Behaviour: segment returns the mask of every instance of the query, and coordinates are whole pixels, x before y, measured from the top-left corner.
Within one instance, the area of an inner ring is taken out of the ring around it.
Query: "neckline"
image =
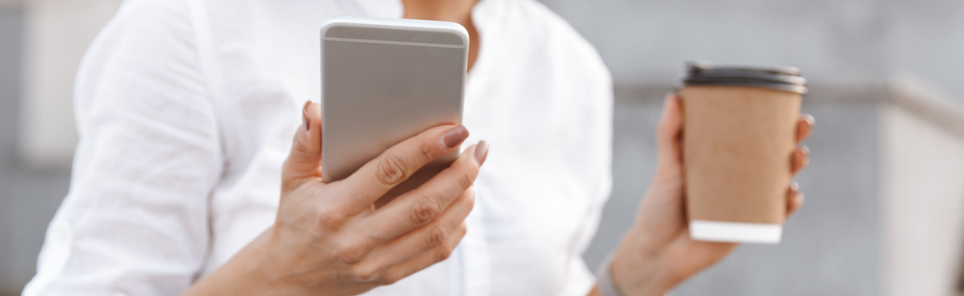
[[[401,18],[403,14],[403,6],[400,0],[338,0],[339,5],[345,10],[347,14],[372,17],[395,18]]]
[[[477,34],[479,46],[475,61],[472,68],[467,71],[467,82],[473,80],[471,78],[478,75],[479,69],[484,67],[493,48],[490,39],[486,39],[491,28],[490,24],[494,24],[493,20],[489,20],[493,15],[490,10],[493,0],[479,0],[473,7],[471,12],[471,18]]]

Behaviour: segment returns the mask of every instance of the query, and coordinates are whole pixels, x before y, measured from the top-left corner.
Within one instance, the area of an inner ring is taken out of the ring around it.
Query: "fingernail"
[[[804,146],[801,147],[801,151],[804,156],[809,156],[810,152],[809,147],[804,145]]]
[[[489,148],[487,143],[483,140],[477,144],[474,156],[480,165],[482,165],[485,161],[487,157],[488,149]]]
[[[792,182],[790,186],[791,190],[794,192],[799,192],[799,188],[800,188],[798,183],[796,182]]]
[[[467,129],[463,125],[459,125],[445,132],[442,138],[443,144],[448,148],[452,148],[457,146],[461,143],[467,138],[469,134]]]
[[[804,119],[810,126],[813,126],[815,122],[815,118],[813,116],[809,114],[805,114]]]
[[[310,99],[304,103],[303,108],[303,118],[302,116],[303,126],[304,126],[306,131],[310,131],[310,120],[308,116],[308,108],[311,104],[311,103]]]

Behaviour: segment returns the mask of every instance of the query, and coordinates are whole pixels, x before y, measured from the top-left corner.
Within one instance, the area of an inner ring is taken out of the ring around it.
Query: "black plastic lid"
[[[713,65],[707,62],[688,62],[687,67],[687,74],[683,77],[681,86],[706,85],[741,86],[760,87],[802,94],[807,93],[806,79],[799,75],[799,69],[791,67],[767,67],[733,66]]]

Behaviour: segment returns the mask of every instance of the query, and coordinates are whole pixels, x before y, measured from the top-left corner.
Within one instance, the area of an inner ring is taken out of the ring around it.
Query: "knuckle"
[[[308,135],[302,132],[298,132],[293,139],[292,144],[292,152],[304,155],[311,151],[311,146],[309,145],[310,141]]]
[[[463,202],[467,203],[470,208],[474,208],[475,199],[475,195],[473,191],[469,190],[468,190],[466,194],[463,198],[464,200]]]
[[[425,161],[429,161],[439,157],[442,151],[439,149],[438,144],[430,144],[422,142],[418,147],[421,156]]]
[[[286,162],[282,170],[281,189],[281,197],[285,199],[290,196],[293,196],[299,194],[299,189],[305,182],[300,178],[296,176],[293,176],[292,169],[288,168],[293,164]]]
[[[355,279],[361,282],[373,282],[379,279],[382,272],[381,269],[375,266],[362,265],[358,265],[353,268],[352,273]]]
[[[441,245],[445,242],[447,236],[447,232],[444,228],[440,226],[435,226],[429,233],[427,238],[426,245],[427,249],[435,248]]]
[[[351,264],[356,263],[362,260],[366,254],[366,251],[362,244],[357,242],[347,242],[337,247],[336,255],[338,260],[342,261],[342,262]]]
[[[376,178],[382,185],[391,186],[399,184],[405,177],[405,172],[402,160],[397,156],[390,154],[385,154],[381,159],[376,170]]]
[[[301,184],[301,183],[291,179],[283,175],[281,183],[282,197],[282,198],[286,197],[289,193],[296,191],[297,189]],[[282,170],[287,172],[287,169]]]
[[[470,190],[465,191],[448,207],[454,209],[458,209],[459,214],[463,221],[471,212],[474,207],[475,199],[474,193]],[[453,223],[453,228],[455,225]]]
[[[381,277],[379,281],[381,285],[391,285],[397,282],[403,278],[403,276],[396,272],[388,271]]]
[[[436,249],[435,254],[435,262],[440,262],[445,260],[449,258],[451,255],[453,251],[454,247],[452,248],[445,246],[446,247],[441,247]]]
[[[346,214],[333,210],[323,209],[318,211],[319,215],[317,219],[317,228],[320,230],[332,230],[340,228],[347,219]]]
[[[434,218],[441,210],[440,206],[435,198],[427,197],[419,198],[413,205],[411,211],[411,219],[413,223],[418,224],[423,224],[428,222]]]
[[[476,174],[475,172],[475,168],[471,168],[473,169],[463,170],[458,174],[457,179],[459,186],[463,189],[467,189],[473,185],[475,178]]]

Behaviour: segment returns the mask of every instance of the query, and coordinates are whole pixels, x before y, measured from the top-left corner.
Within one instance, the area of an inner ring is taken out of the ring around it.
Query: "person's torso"
[[[589,180],[596,178],[589,162],[600,158],[586,155],[587,133],[599,133],[582,125],[585,109],[610,102],[595,102],[599,87],[610,87],[605,68],[587,45],[536,3],[525,0],[482,0],[472,13],[481,36],[481,51],[467,81],[463,123],[472,133],[466,144],[485,139],[491,146],[489,157],[476,182],[476,207],[467,220],[469,231],[451,258],[388,287],[372,290],[371,295],[556,295],[585,289],[592,281],[579,257],[591,237],[586,237],[586,227],[596,226],[586,218],[590,211],[598,211],[605,197],[598,197]],[[209,44],[199,44],[202,62],[211,63],[208,78],[219,121],[226,162],[223,180],[212,195],[210,215],[212,243],[205,273],[219,266],[274,222],[278,203],[281,166],[290,148],[292,134],[300,123],[300,107],[305,100],[320,100],[319,29],[325,18],[342,14],[400,18],[402,6],[396,1],[328,1],[208,0],[195,14],[201,21],[198,25]]]

